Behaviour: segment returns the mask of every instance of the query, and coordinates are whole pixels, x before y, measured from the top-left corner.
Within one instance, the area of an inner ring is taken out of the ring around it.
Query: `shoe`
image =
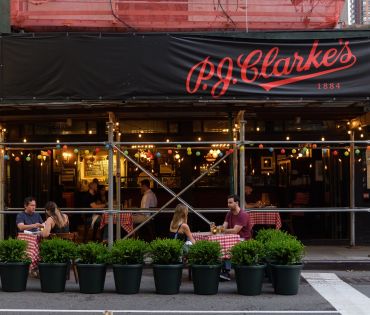
[[[40,278],[38,269],[34,269],[29,272],[29,276],[32,278],[38,279]]]
[[[222,272],[219,277],[220,277],[220,280],[223,281],[230,281],[231,279],[230,277],[230,273],[228,272]]]

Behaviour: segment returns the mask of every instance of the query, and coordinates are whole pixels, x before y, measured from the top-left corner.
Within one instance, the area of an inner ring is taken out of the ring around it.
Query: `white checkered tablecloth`
[[[282,225],[280,216],[278,212],[258,212],[252,211],[254,212],[249,212],[249,216],[251,224],[251,229],[255,224],[270,225],[275,225],[275,229],[280,229]]]
[[[224,259],[229,259],[230,257],[230,250],[236,243],[240,242],[240,236],[237,234],[213,234],[209,232],[198,232],[196,233],[192,233],[193,236],[196,241],[199,240],[218,241],[221,247],[222,257]]]
[[[31,259],[30,270],[36,268],[40,259],[39,245],[40,241],[40,237],[37,235],[21,233],[19,233],[17,237],[18,239],[27,241],[27,254],[30,259]]]

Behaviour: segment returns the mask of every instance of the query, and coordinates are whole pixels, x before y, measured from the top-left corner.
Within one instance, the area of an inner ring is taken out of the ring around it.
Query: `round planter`
[[[139,292],[143,268],[143,264],[122,265],[118,264],[113,264],[113,270],[116,292],[122,294],[134,294]]]
[[[66,274],[68,267],[68,263],[39,263],[39,268],[41,287],[41,291],[50,293],[63,292],[65,291],[66,278]]]
[[[304,264],[284,265],[271,264],[273,281],[274,289],[276,294],[287,295],[297,295],[300,281],[300,276],[303,265]]]
[[[261,294],[262,285],[265,271],[265,265],[248,266],[238,265],[234,265],[237,286],[237,290],[238,294],[245,295],[257,295]]]
[[[28,276],[29,268],[29,263],[0,263],[0,272],[2,288],[3,291],[12,292],[17,292],[26,290]]]
[[[104,288],[105,279],[106,273],[106,264],[77,264],[77,268],[79,280],[80,292],[83,293],[92,294],[99,293],[103,292]]]
[[[194,288],[194,294],[207,295],[217,294],[218,292],[219,281],[219,277],[221,269],[221,265],[192,265],[191,267],[193,284]]]
[[[181,283],[182,278],[183,264],[166,265],[154,264],[153,267],[153,273],[155,282],[156,294],[178,294]]]

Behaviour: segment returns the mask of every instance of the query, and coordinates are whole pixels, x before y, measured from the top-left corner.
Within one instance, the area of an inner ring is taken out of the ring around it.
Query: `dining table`
[[[271,225],[275,226],[275,229],[280,229],[282,225],[280,216],[279,212],[272,210],[276,207],[271,207],[271,211],[250,211],[249,210],[250,226],[252,229],[254,225]],[[267,206],[266,209],[267,210]]]
[[[18,239],[23,240],[27,242],[27,247],[26,251],[28,256],[31,260],[30,269],[31,270],[35,269],[37,267],[40,260],[40,250],[39,246],[41,238],[40,235],[34,234],[18,233],[17,238]]]
[[[133,218],[131,213],[125,212],[127,213],[121,213],[119,214],[120,222],[121,227],[128,233],[129,233],[134,230],[133,225]],[[99,229],[103,229],[106,224],[108,224],[109,218],[109,214],[107,213],[103,213]],[[118,214],[116,213],[114,214],[113,215],[113,223],[116,224]]]
[[[222,233],[214,234],[210,232],[195,232],[191,234],[193,235],[193,236],[196,241],[201,240],[205,240],[218,242],[219,243],[221,247],[222,259],[230,259],[230,250],[233,246],[239,242],[240,242],[240,236],[237,234],[226,234]]]

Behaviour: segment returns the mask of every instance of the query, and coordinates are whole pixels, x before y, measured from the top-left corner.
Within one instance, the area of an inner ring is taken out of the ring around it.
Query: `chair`
[[[296,192],[295,195],[294,199],[290,205],[290,207],[297,208],[303,207],[307,207],[309,205],[310,199],[310,193],[308,192]],[[288,228],[290,233],[294,234],[293,221],[294,217],[303,217],[305,213],[301,212],[291,212],[293,213],[289,213],[287,218],[283,220],[283,224],[284,222]]]
[[[58,238],[71,241],[75,243],[78,243],[78,233],[76,232],[70,232],[66,233],[51,233],[49,236],[49,238]],[[77,267],[74,260],[73,259],[71,265],[74,275],[76,284],[77,282],[78,284],[78,278]],[[69,280],[69,271],[67,274],[67,280]]]

